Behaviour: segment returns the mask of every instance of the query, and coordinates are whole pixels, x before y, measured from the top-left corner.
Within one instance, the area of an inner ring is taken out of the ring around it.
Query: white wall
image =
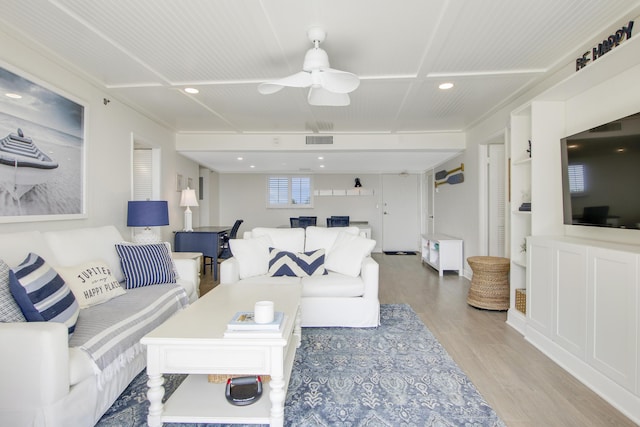
[[[222,202],[221,204],[220,190],[220,186],[219,173],[214,171],[210,171],[208,175],[209,179],[209,221],[208,225],[217,225],[222,224],[220,217]]]
[[[434,175],[441,170],[451,170],[459,167],[464,162],[464,182],[456,184],[443,184],[438,186],[434,195],[434,224],[436,233],[446,234],[463,240],[463,259],[479,253],[479,212],[478,208],[479,204],[478,194],[479,190],[478,168],[477,163],[478,152],[477,145],[470,147],[463,153],[434,169]],[[469,268],[465,262],[465,270]]]
[[[232,225],[236,219],[244,219],[238,235],[255,227],[267,227],[288,226],[290,217],[307,216],[317,216],[319,225],[325,225],[327,216],[336,215],[349,215],[352,221],[368,221],[372,229],[372,238],[377,241],[376,251],[381,251],[382,222],[380,206],[382,188],[380,175],[371,174],[357,175],[361,180],[363,188],[372,189],[375,195],[370,196],[315,196],[313,208],[283,209],[266,209],[266,174],[219,174],[219,199],[220,225]],[[353,188],[356,175],[346,174],[315,174],[313,178],[313,189],[346,189]]]
[[[183,210],[178,206],[180,193],[176,191],[175,176],[178,169],[185,175],[190,174],[197,180],[198,174],[197,165],[183,157],[178,162],[175,147],[175,134],[120,102],[111,94],[98,88],[68,69],[63,68],[44,54],[0,31],[0,65],[24,77],[57,90],[62,94],[78,99],[85,105],[86,189],[87,218],[74,220],[7,223],[0,223],[0,233],[27,230],[49,230],[114,224],[127,239],[131,232],[126,226],[126,207],[131,195],[131,155],[132,135],[161,148],[161,166],[162,172],[161,197],[169,202],[171,226],[161,228],[162,235],[165,240],[173,241],[172,231],[182,228]],[[104,97],[111,101],[104,105]]]

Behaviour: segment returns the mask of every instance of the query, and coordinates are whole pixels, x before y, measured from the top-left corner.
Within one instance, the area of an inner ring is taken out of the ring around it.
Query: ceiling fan
[[[302,71],[280,79],[260,84],[257,90],[262,94],[271,94],[280,90],[284,87],[310,87],[307,99],[310,105],[319,106],[346,106],[350,104],[349,93],[353,91],[359,86],[360,80],[355,74],[330,68],[327,52],[319,47],[320,43],[324,41],[326,34],[324,30],[318,27],[313,27],[308,30],[308,36],[314,47],[308,50],[305,56]]]

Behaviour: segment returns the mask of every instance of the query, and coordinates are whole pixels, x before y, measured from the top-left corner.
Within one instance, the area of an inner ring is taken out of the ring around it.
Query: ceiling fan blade
[[[308,94],[308,101],[310,105],[317,106],[346,106],[350,105],[350,100],[349,96],[345,93],[338,93],[332,92],[322,88],[311,87]]]
[[[357,89],[360,83],[360,79],[354,73],[328,68],[323,70],[320,73],[322,83],[322,87],[331,92],[343,94],[349,93]]]
[[[311,74],[307,72],[302,71],[292,75],[276,80],[268,82],[261,83],[258,87],[258,91],[262,94],[270,94],[274,93],[278,91],[284,87],[309,87],[312,83],[311,78]]]

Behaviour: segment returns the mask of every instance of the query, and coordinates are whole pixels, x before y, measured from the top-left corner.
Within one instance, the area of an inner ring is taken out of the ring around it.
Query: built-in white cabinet
[[[443,276],[443,272],[447,270],[457,271],[460,276],[463,272],[463,240],[442,234],[426,234],[421,236],[422,246],[421,244],[422,254],[421,252],[423,262],[429,265],[437,270],[440,276]]]
[[[528,238],[527,247],[528,262],[530,266],[537,266],[544,265],[548,268],[529,268],[528,271],[527,308],[527,326],[534,328],[544,336],[551,337],[552,325],[551,326],[553,311],[552,304],[552,300],[554,273],[554,254],[552,243],[548,240]]]
[[[565,243],[556,241],[553,249],[554,265],[553,291],[552,296],[553,300],[552,339],[566,350],[581,358],[585,357],[587,312],[587,251],[585,246]]]
[[[638,304],[638,279],[637,274],[638,254],[624,251],[589,246],[587,261],[589,268],[587,286],[588,315],[587,320],[587,362],[608,377],[633,392],[638,391],[636,374],[638,358],[638,345],[640,338],[638,331],[638,318],[640,311]]]
[[[610,230],[605,227],[582,227],[564,224],[562,163],[560,141],[568,135],[598,126],[616,117],[636,113],[639,87],[636,83],[640,70],[640,40],[632,39],[606,56],[561,80],[511,112],[509,123],[509,210],[507,231],[509,236],[511,303],[507,318],[507,323],[523,334],[527,340],[640,425],[640,247],[637,230]],[[517,310],[515,300],[522,301],[523,292],[516,289],[526,289],[526,314]],[[530,212],[520,212],[520,206],[529,197],[531,204]],[[522,252],[522,243],[526,238],[527,250]]]
[[[553,237],[536,236],[527,238],[528,269],[527,298],[527,312],[525,338],[609,401],[623,407],[632,418],[640,420],[640,246],[618,244],[568,237]]]
[[[515,294],[517,289],[526,289],[527,267],[526,238],[531,235],[532,214],[530,209],[531,199],[531,167],[532,161],[530,148],[531,134],[531,109],[529,105],[511,114],[510,134],[509,138],[510,144],[509,177],[510,183],[509,206],[510,216],[509,220],[510,228],[509,256],[511,260],[510,277],[510,306],[508,314],[508,322],[517,329],[521,331],[524,329],[525,313],[517,309],[515,302],[516,298]],[[521,210],[524,203],[529,203],[529,210]]]
[[[523,332],[529,319],[540,322],[535,325],[549,333],[549,320],[539,316],[549,314],[540,312],[528,313],[529,299],[548,299],[549,295],[541,294],[540,289],[534,296],[528,288],[527,283],[530,278],[529,254],[525,251],[527,237],[538,235],[556,235],[562,233],[562,223],[561,210],[557,207],[562,200],[561,180],[559,140],[564,136],[564,103],[555,101],[533,101],[510,114],[510,152],[510,215],[509,220],[511,269],[510,274],[511,303],[508,313],[508,323],[518,330]],[[516,289],[526,289],[527,307],[527,316],[516,308]],[[559,166],[549,169],[549,164],[557,161]],[[534,310],[539,308],[541,304],[536,304]]]
[[[587,322],[586,314],[587,306],[587,269],[586,246],[569,244],[560,241],[542,237],[529,237],[527,247],[529,263],[532,267],[528,270],[527,325],[573,354],[581,358],[585,357]]]

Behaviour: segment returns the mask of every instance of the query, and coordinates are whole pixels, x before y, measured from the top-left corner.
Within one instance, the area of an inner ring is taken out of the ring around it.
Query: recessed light
[[[325,167],[325,165],[321,165],[318,167],[323,168]]]
[[[627,151],[624,149],[626,148],[618,148],[616,151],[620,153]]]
[[[250,168],[255,168],[255,165],[250,165]]]
[[[453,83],[447,82],[439,85],[439,89],[444,90],[451,89],[454,85]]]
[[[5,96],[6,96],[13,99],[21,99],[22,97],[21,95],[14,93],[6,93]]]
[[[195,94],[199,93],[199,90],[195,88],[189,87],[188,87],[184,89],[184,91],[190,94]]]
[[[243,159],[243,157],[237,157],[238,162],[239,161],[242,161]]]
[[[320,156],[316,159],[321,160],[325,159],[324,158],[323,156]]]

